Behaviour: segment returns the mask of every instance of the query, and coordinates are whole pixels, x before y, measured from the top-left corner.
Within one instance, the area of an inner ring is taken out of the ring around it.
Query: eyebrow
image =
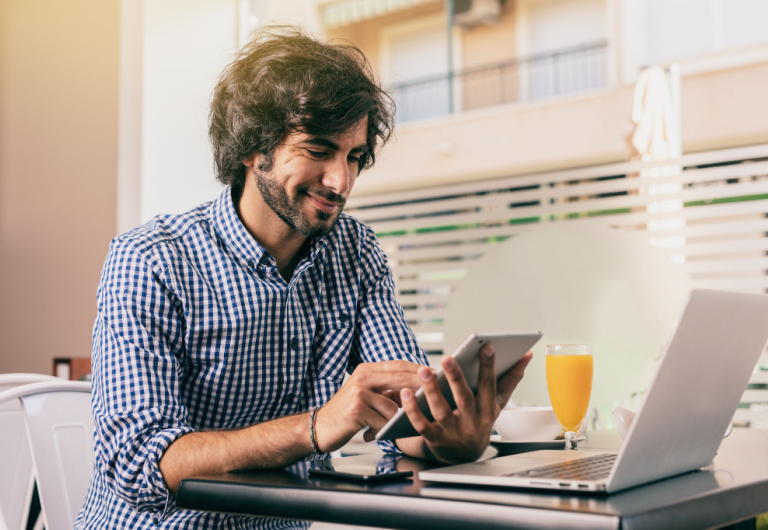
[[[311,137],[302,141],[301,143],[309,144],[327,148],[335,150],[339,150],[339,145],[327,138],[321,137]],[[355,147],[351,149],[351,152],[363,153],[368,152],[369,149],[366,143]]]

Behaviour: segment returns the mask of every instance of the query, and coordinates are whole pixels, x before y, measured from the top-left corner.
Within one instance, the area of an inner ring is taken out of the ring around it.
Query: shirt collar
[[[258,263],[265,253],[265,249],[252,237],[242,223],[237,213],[233,202],[231,186],[227,186],[217,199],[212,204],[211,213],[212,221],[216,231],[230,251],[245,262],[252,265]]]
[[[254,239],[241,222],[234,205],[231,186],[227,186],[217,199],[212,203],[211,210],[212,221],[216,231],[233,254],[252,266],[268,256],[266,250]],[[310,241],[307,256],[302,261],[308,258],[310,262],[314,262],[319,258],[323,257],[330,240],[334,239],[339,228],[338,224],[330,234],[321,238]]]

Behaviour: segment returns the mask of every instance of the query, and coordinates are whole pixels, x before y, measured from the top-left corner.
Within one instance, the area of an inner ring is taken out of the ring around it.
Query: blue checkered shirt
[[[75,529],[142,528],[197,529],[302,528],[306,523],[179,510],[165,485],[157,464],[167,447],[183,434],[205,429],[233,429],[300,412],[326,403],[340,387],[345,375],[362,362],[403,359],[426,365],[427,359],[417,343],[396,300],[392,273],[370,227],[343,213],[332,233],[312,241],[288,283],[279,275],[274,259],[253,239],[240,222],[228,187],[218,199],[179,216],[162,216],[112,241],[98,290],[98,310],[93,337],[93,409],[95,424],[95,461],[92,481]]]

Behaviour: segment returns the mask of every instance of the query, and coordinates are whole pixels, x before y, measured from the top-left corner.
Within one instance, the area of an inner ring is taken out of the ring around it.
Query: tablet
[[[452,355],[462,370],[473,393],[477,391],[477,382],[479,370],[479,352],[485,344],[490,343],[494,345],[496,352],[495,367],[498,381],[519,361],[542,336],[541,332],[506,332],[504,333],[472,333]],[[391,440],[418,435],[402,407],[377,434],[376,440]],[[441,367],[436,372],[437,383],[440,389],[452,408],[456,407],[448,381]],[[419,388],[415,394],[417,405],[424,415],[431,421],[433,420],[423,389]]]

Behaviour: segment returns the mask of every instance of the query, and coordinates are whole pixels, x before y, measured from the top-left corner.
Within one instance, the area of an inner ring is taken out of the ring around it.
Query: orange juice
[[[576,431],[586,415],[589,403],[591,391],[593,370],[593,355],[546,355],[546,375],[549,394],[554,411],[562,427],[567,431]]]

